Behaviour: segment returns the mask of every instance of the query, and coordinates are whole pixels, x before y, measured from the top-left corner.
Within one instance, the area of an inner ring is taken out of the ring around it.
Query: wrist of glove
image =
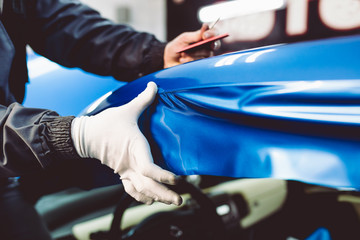
[[[137,124],[139,116],[153,101],[157,92],[157,87],[155,83],[150,82],[145,90],[130,102],[122,106],[107,109],[97,115],[91,116],[86,116],[75,118],[72,123],[72,138],[75,148],[80,156],[84,158],[96,158],[119,174],[123,183],[126,192],[138,201],[150,204],[154,201],[159,201],[164,203],[180,205],[182,201],[181,197],[176,193],[168,189],[163,183],[174,185],[177,179],[174,174],[161,168],[154,164],[149,145],[146,139],[139,129]]]

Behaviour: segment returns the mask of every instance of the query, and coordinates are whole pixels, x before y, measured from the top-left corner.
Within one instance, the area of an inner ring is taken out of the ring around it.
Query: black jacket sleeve
[[[127,25],[116,24],[101,17],[99,13],[76,0],[27,0],[23,1],[25,6],[28,42],[33,49],[42,55],[62,65],[69,67],[79,67],[86,71],[101,75],[110,75],[122,81],[131,81],[143,75],[159,70],[163,68],[163,55],[165,44],[159,41],[151,34],[136,31]]]
[[[25,35],[26,41],[35,51],[56,62],[68,67],[78,67],[93,73],[103,75],[111,75],[122,81],[131,81],[142,75],[161,69],[163,65],[163,53],[165,44],[157,40],[153,35],[135,31],[130,26],[116,24],[101,17],[97,12],[75,0],[21,0],[12,2],[22,3],[20,10],[24,13]],[[14,102],[8,107],[0,105],[0,125],[2,148],[0,163],[0,177],[18,176],[52,166],[60,160],[79,158],[71,141],[71,122],[74,117],[62,117],[53,111],[41,109],[25,108]]]
[[[42,109],[26,108],[17,103],[14,103],[7,107],[0,105],[0,126],[2,146],[3,147],[0,165],[0,177],[20,176],[26,173],[35,172],[41,169],[46,168],[55,162],[66,159],[70,160],[80,158],[74,149],[71,137],[71,124],[73,117],[62,117],[52,111]]]

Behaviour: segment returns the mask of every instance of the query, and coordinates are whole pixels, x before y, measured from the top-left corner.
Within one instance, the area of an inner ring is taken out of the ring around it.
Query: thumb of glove
[[[157,85],[153,82],[149,82],[146,89],[142,92],[135,98],[125,106],[130,109],[129,110],[129,111],[133,111],[132,116],[136,118],[135,120],[137,121],[142,112],[152,103],[155,97],[158,90]]]

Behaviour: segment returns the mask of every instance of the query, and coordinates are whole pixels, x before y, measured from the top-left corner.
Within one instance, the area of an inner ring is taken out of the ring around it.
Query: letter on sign
[[[319,0],[319,14],[321,19],[326,26],[333,29],[338,30],[351,30],[355,29],[360,28],[360,0]]]

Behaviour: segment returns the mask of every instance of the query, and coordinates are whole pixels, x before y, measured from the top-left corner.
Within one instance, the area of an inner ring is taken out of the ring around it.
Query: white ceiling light
[[[286,4],[286,0],[233,0],[235,1],[230,1],[222,3],[213,4],[213,5],[206,6],[200,9],[198,13],[199,20],[202,22],[211,22],[215,21],[220,17],[223,21],[223,19],[235,17],[265,11],[280,9],[284,8]]]

